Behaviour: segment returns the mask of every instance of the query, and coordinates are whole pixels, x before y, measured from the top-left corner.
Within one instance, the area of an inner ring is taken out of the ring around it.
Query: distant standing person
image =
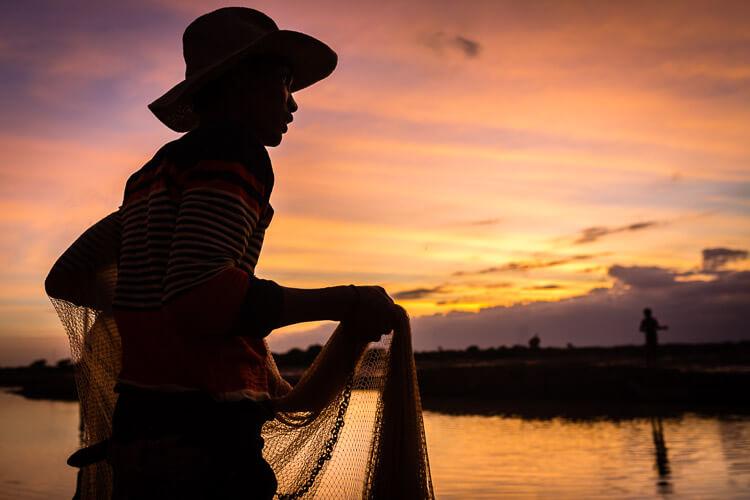
[[[539,334],[535,334],[532,338],[530,338],[528,342],[530,350],[539,350],[541,341],[539,336],[537,335]]]
[[[653,316],[650,308],[646,308],[643,310],[644,316],[640,324],[640,331],[644,333],[646,337],[647,358],[652,359],[655,357],[658,344],[658,330],[668,330],[668,325],[660,325],[657,319]]]

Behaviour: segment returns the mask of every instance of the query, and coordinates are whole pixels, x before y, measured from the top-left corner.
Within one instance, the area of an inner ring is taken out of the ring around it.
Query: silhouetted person
[[[90,261],[104,247],[112,247],[118,256],[117,277],[111,308],[122,343],[122,365],[117,380],[109,458],[113,471],[113,499],[184,499],[273,498],[277,486],[275,476],[262,454],[261,426],[274,415],[274,401],[292,388],[274,376],[265,336],[286,325],[319,320],[345,321],[361,340],[375,340],[392,330],[396,307],[382,287],[345,285],[314,289],[291,288],[255,276],[255,269],[274,210],[269,202],[275,177],[266,147],[278,147],[298,106],[291,94],[326,78],[336,67],[337,54],[321,41],[301,33],[279,29],[271,17],[252,9],[231,6],[203,15],[190,24],[182,37],[187,77],[148,107],[169,129],[186,134],[162,146],[150,160],[127,180],[121,208],[95,225],[81,244],[61,257],[45,283],[50,296],[66,300],[80,287],[62,271]]]
[[[541,341],[537,333],[531,338],[530,338],[528,342],[530,351],[531,350],[539,350]]]
[[[641,322],[639,330],[645,334],[647,362],[653,362],[656,358],[658,346],[658,330],[668,330],[668,325],[660,325],[656,318],[653,316],[650,308],[645,308],[643,311],[644,317]]]

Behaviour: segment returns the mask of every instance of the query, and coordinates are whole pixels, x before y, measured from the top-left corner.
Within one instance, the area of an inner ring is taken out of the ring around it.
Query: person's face
[[[273,147],[281,143],[283,134],[287,132],[289,123],[294,119],[292,115],[298,108],[290,90],[293,76],[289,67],[281,63],[267,62],[247,68],[238,82],[241,86],[238,93],[241,97],[237,100],[236,117],[241,124],[250,128],[256,136],[264,145]]]

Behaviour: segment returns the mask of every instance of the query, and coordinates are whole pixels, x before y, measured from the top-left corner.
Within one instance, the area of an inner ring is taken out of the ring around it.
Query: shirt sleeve
[[[76,305],[90,307],[99,310],[110,310],[117,277],[117,264],[120,244],[121,224],[119,212],[113,212],[90,227],[60,256],[51,269],[45,281],[45,290],[50,297],[67,301]]]
[[[172,319],[183,332],[198,334],[216,331],[262,338],[278,325],[281,314],[281,287],[269,280],[261,280],[241,269],[239,265],[255,230],[269,195],[260,175],[241,162],[219,161],[202,161],[184,173],[180,183],[182,190],[164,283],[164,302]]]

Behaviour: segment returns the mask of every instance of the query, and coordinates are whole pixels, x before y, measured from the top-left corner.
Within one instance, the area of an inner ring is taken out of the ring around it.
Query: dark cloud
[[[476,57],[479,53],[481,45],[478,42],[459,35],[453,38],[452,43],[458,48],[463,51],[466,56],[470,58]]]
[[[474,299],[470,297],[457,297],[459,298],[454,298],[450,299],[440,300],[435,303],[438,305],[449,305],[470,302],[476,299]]]
[[[703,75],[690,75],[677,78],[666,76],[657,81],[660,86],[674,95],[678,95],[690,98],[716,98],[746,95],[750,85],[750,78],[744,78],[728,79],[722,75],[715,75],[705,74]],[[750,46],[746,46],[744,50],[750,50]]]
[[[732,249],[720,247],[708,248],[702,251],[703,263],[703,269],[706,271],[715,271],[719,270],[729,263],[740,260],[744,260],[748,258],[748,250]]]
[[[444,32],[440,31],[429,35],[425,41],[426,45],[439,53],[443,53],[447,49],[456,50],[460,52],[467,58],[476,58],[479,54],[482,47],[480,43],[462,35],[450,35]]]
[[[472,221],[467,223],[466,225],[471,226],[485,226],[498,224],[502,220],[499,218],[489,218],[491,219],[487,219]]]
[[[514,284],[511,282],[499,282],[495,283],[484,283],[479,285],[479,286],[492,289],[495,288],[507,288],[512,286]]]
[[[606,269],[606,267],[602,266],[594,266],[583,269],[579,272],[585,274],[597,273]]]
[[[576,255],[558,258],[559,259],[543,260],[513,261],[499,266],[495,266],[474,271],[458,271],[453,273],[454,276],[460,276],[498,273],[518,271],[527,271],[533,269],[548,268],[558,266],[577,261],[587,260],[597,256],[597,254],[580,254]]]
[[[440,285],[433,287],[426,287],[411,289],[406,290],[394,293],[392,296],[394,299],[403,300],[410,300],[422,298],[438,293],[439,293],[445,289],[444,285]]]
[[[526,290],[553,290],[560,289],[564,288],[560,285],[556,284],[546,284],[542,285],[538,285],[530,287],[527,287]]]
[[[453,287],[451,284],[445,283],[432,287],[422,287],[400,291],[392,294],[393,298],[399,300],[412,300],[425,298],[444,293],[450,292]],[[494,283],[463,283],[460,285],[469,287],[490,289],[505,288],[511,287],[514,283],[510,282],[496,282]],[[434,302],[438,305],[443,305],[466,302],[474,299],[467,297],[451,297]]]
[[[668,269],[657,267],[651,267],[633,266],[629,267],[623,266],[615,265],[610,267],[608,274],[622,283],[629,286],[637,288],[656,288],[665,287],[673,285],[676,276],[674,272]]]
[[[463,349],[470,345],[485,347],[525,343],[537,331],[545,345],[564,346],[569,342],[579,346],[641,344],[644,339],[638,328],[643,308],[650,307],[661,322],[669,325],[670,329],[661,335],[662,341],[692,343],[750,340],[750,330],[747,326],[747,312],[750,308],[750,272],[722,272],[712,281],[676,281],[681,274],[667,268],[614,266],[610,270],[610,276],[631,287],[597,288],[582,296],[558,301],[537,302],[484,309],[477,313],[459,312],[416,318],[412,321],[414,347],[418,350],[432,350],[438,347]],[[334,328],[331,324],[310,331],[289,336],[269,337],[274,351],[283,351],[295,346],[303,346],[324,341]]]
[[[637,231],[650,228],[664,223],[655,221],[644,221],[623,226],[615,227],[610,227],[596,226],[583,229],[580,234],[574,242],[576,244],[590,243],[611,234]]]
[[[463,287],[483,289],[487,289],[508,288],[514,285],[514,283],[509,281],[496,282],[467,281],[463,282],[453,282],[457,285],[461,285]]]

